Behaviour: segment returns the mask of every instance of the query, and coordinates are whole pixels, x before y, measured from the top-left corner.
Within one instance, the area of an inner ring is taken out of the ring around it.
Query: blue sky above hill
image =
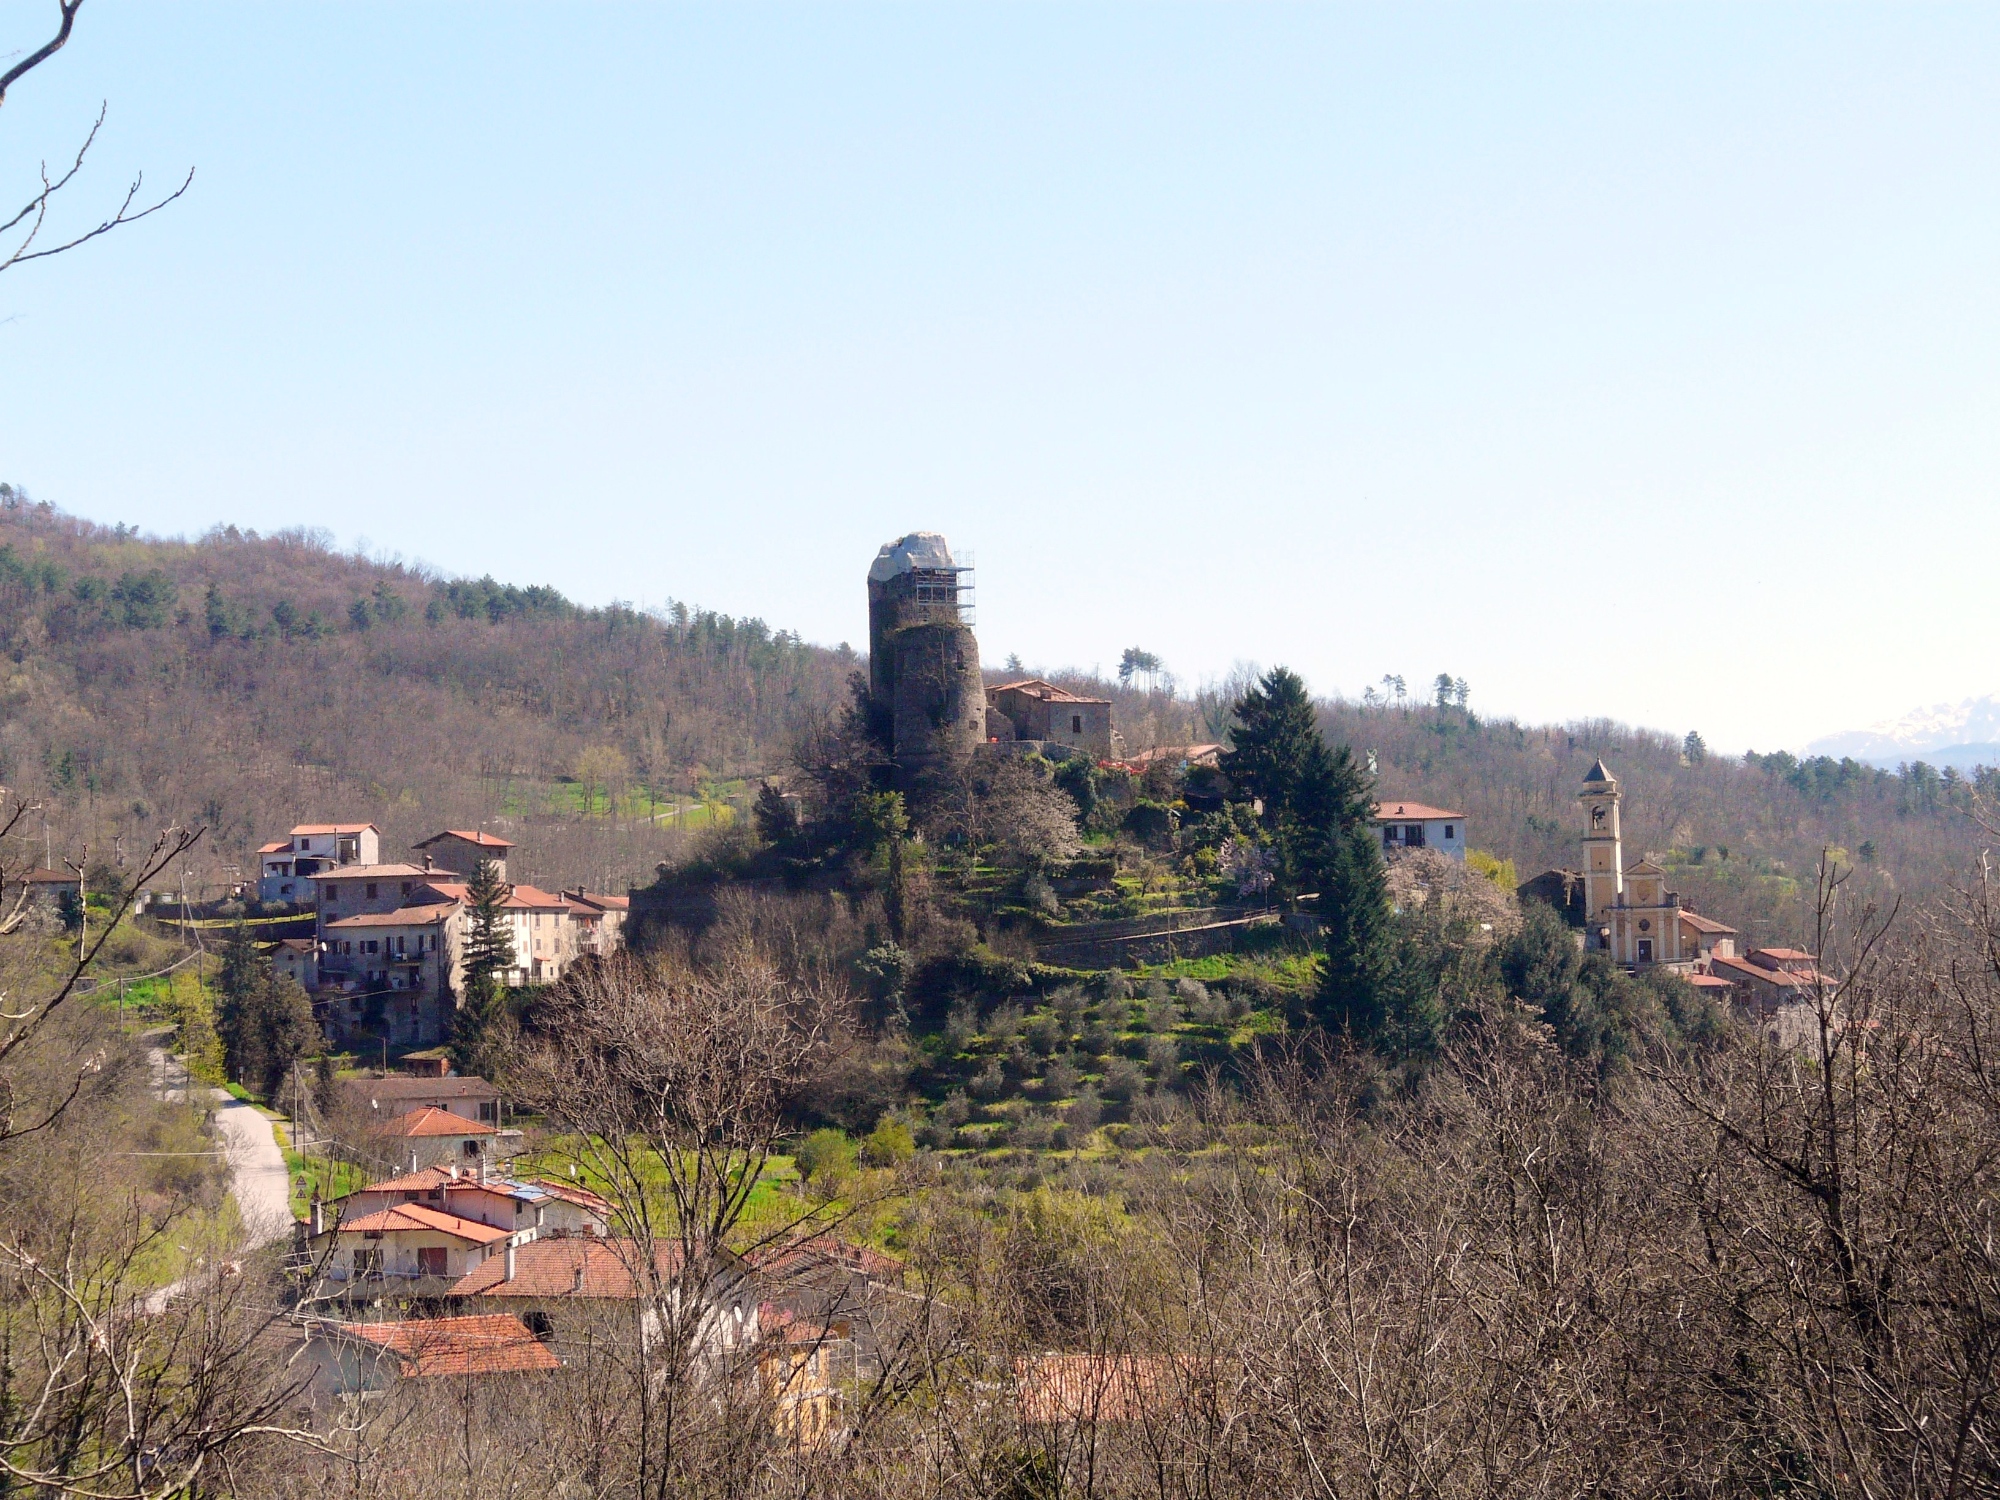
[[[553,583],[583,600],[687,598],[835,642],[864,638],[863,574],[882,540],[925,527],[977,551],[985,654],[1109,669],[1137,643],[1191,681],[1243,659],[1294,664],[1318,690],[1354,693],[1386,672],[1467,677],[1478,708],[1542,719],[1604,715],[1765,749],[1990,690],[2000,381],[1998,16],[1991,7],[897,7],[157,6],[90,0],[69,52],[16,89],[0,116],[0,183],[18,191],[110,101],[110,118],[72,216],[109,202],[132,170],[198,179],[170,213],[76,256],[0,276],[0,474],[78,513],[166,532],[310,524],[454,570]],[[38,41],[55,6],[0,0],[0,52]]]

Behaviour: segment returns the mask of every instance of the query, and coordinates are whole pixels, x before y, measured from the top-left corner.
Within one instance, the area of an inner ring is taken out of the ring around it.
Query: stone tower
[[[1585,916],[1589,921],[1622,902],[1624,894],[1624,874],[1620,820],[1620,795],[1618,784],[1600,759],[1595,760],[1578,795],[1584,811],[1583,835]]]
[[[870,705],[876,724],[887,732],[899,781],[905,782],[930,764],[967,755],[986,742],[986,699],[976,640],[968,622],[971,569],[955,562],[942,535],[916,531],[882,547],[868,574],[870,629]]]

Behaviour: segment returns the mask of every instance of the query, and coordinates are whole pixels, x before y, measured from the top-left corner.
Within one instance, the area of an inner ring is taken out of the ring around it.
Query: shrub
[[[908,1159],[914,1153],[915,1143],[912,1131],[902,1119],[892,1115],[883,1118],[863,1142],[861,1148],[862,1159],[868,1165],[878,1167],[890,1167]]]
[[[793,1157],[802,1177],[817,1191],[826,1196],[834,1196],[841,1179],[853,1171],[858,1154],[855,1144],[843,1131],[831,1127],[813,1131],[800,1143]]]

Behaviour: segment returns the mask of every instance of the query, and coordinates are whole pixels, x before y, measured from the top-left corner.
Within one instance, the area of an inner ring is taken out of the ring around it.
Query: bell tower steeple
[[[1600,759],[1595,760],[1578,795],[1584,818],[1583,834],[1585,918],[1595,921],[1605,910],[1622,904],[1625,894],[1620,823],[1620,793],[1617,782]]]

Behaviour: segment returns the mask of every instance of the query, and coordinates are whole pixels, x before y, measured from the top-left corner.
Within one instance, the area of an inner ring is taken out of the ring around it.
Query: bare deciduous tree
[[[11,246],[0,243],[0,273],[16,265],[65,253],[116,229],[144,219],[181,197],[192,184],[193,168],[175,190],[140,207],[144,174],[135,177],[116,210],[91,228],[47,244],[40,243],[54,199],[78,177],[104,123],[106,110],[102,106],[67,168],[52,175],[46,162],[42,167],[39,187],[11,217],[0,223],[0,242],[18,234]],[[56,35],[0,75],[0,105],[4,105],[9,87],[31,71],[47,62],[69,41],[82,0],[58,0],[60,17]]]

